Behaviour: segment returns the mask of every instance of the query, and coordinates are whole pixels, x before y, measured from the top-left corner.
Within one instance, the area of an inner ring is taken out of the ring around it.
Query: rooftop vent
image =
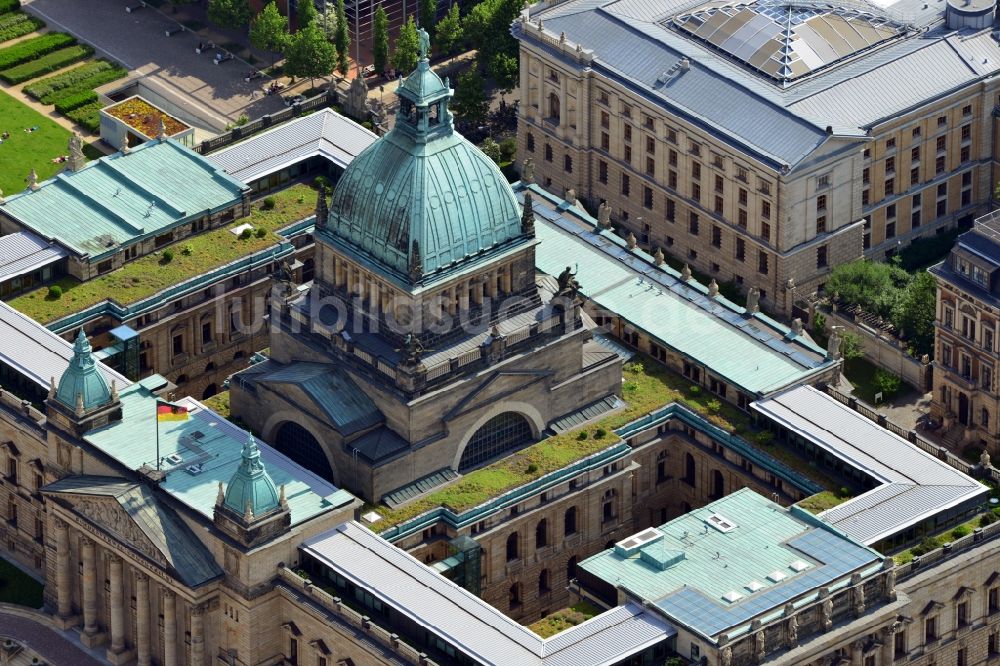
[[[190,465],[185,468],[187,472],[192,475],[196,475],[200,474],[203,470],[203,466],[200,464],[193,464],[195,465]]]
[[[732,590],[722,595],[722,598],[729,603],[733,603],[744,597],[738,591]]]
[[[789,567],[796,572],[802,572],[810,566],[807,562],[801,560],[797,560],[790,563]]]
[[[756,580],[753,580],[744,587],[751,592],[755,592],[763,589],[764,585]]]
[[[649,528],[622,541],[615,544],[615,553],[623,557],[628,557],[634,554],[643,547],[656,542],[663,538],[663,533],[654,528]]]
[[[719,514],[716,513],[709,516],[706,520],[706,523],[723,533],[727,533],[735,529],[737,525]]]
[[[183,462],[183,458],[177,454],[171,454],[166,457],[166,461],[174,465],[177,465]]]
[[[776,570],[767,575],[768,579],[775,583],[781,582],[783,580],[787,578],[786,574],[778,570]]]

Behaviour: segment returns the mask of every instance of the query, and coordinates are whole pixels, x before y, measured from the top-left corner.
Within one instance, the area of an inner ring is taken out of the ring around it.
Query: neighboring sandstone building
[[[553,287],[536,284],[534,213],[522,209],[497,166],[453,129],[449,86],[431,70],[425,53],[414,72],[399,86],[400,109],[395,129],[360,154],[345,171],[333,194],[329,216],[316,226],[316,276],[310,291],[301,295],[278,276],[279,303],[272,313],[271,358],[233,377],[231,400],[233,414],[304,466],[374,501],[420,480],[422,490],[539,439],[554,420],[595,404],[610,407],[622,381],[619,357],[591,340],[592,321],[582,312],[573,271],[567,268]]]
[[[993,213],[976,220],[973,230],[960,235],[949,256],[929,270],[938,280],[935,335],[934,386],[931,413],[949,431],[945,436],[978,445],[994,454],[1000,450],[1000,390],[997,386],[997,372],[1000,367],[1000,351],[997,346],[1000,315],[1000,215]]]
[[[996,7],[986,2],[925,3],[919,0],[881,1],[865,7],[793,3],[780,0],[720,3],[570,0],[527,8],[512,29],[520,42],[519,161],[533,160],[536,182],[557,192],[572,189],[593,207],[606,200],[615,222],[651,251],[658,247],[717,279],[759,288],[765,309],[791,315],[793,303],[820,289],[833,266],[863,256],[881,260],[915,238],[970,221],[988,208],[995,180],[989,161],[993,157],[1000,45],[991,31]]]

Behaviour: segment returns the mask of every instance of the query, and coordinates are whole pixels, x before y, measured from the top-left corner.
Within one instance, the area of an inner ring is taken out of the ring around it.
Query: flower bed
[[[147,137],[152,138],[158,136],[160,119],[162,118],[166,129],[167,136],[171,136],[189,129],[187,125],[173,118],[139,97],[134,97],[107,108],[105,112],[118,119]]]
[[[45,26],[44,22],[32,16],[19,12],[13,12],[0,15],[0,42],[7,41],[33,32]]]
[[[50,33],[28,39],[0,50],[0,70],[4,70],[35,59],[52,52],[75,44],[76,40],[70,35],[63,33]]]
[[[86,90],[92,90],[99,86],[127,75],[127,70],[111,62],[104,60],[95,60],[83,64],[69,71],[31,83],[24,88],[25,93],[43,104],[53,104],[62,98]]]
[[[18,84],[62,68],[88,57],[93,54],[93,49],[87,45],[76,45],[57,50],[41,57],[8,69],[0,71],[0,79],[10,84]]]

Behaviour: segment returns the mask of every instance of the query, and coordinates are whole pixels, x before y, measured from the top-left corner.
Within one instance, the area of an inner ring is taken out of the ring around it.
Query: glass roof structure
[[[748,2],[711,2],[668,19],[667,24],[725,53],[753,69],[782,83],[788,83],[893,39],[905,33],[905,26],[879,13],[876,8],[865,5],[853,6],[849,3],[830,4],[808,1],[759,0]]]

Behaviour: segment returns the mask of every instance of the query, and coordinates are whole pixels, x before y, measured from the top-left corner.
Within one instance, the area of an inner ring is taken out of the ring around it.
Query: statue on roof
[[[558,288],[555,296],[568,296],[572,297],[576,296],[580,288],[580,283],[575,279],[578,272],[573,272],[571,267],[567,266],[559,275],[557,279]]]
[[[523,208],[521,220],[521,232],[528,235],[534,235],[534,228],[535,220],[533,210],[533,200],[530,192],[526,192],[524,196]]]
[[[405,364],[416,365],[420,363],[422,353],[427,351],[422,344],[417,336],[410,332],[404,338],[403,347],[395,351],[402,351],[404,356],[403,360]]]
[[[760,293],[759,289],[755,287],[751,287],[748,292],[747,297],[746,312],[749,316],[759,311],[759,301]]]
[[[83,144],[82,139],[77,132],[73,132],[70,137],[68,143],[68,156],[67,169],[72,172],[76,172],[82,169],[86,163],[86,159],[83,153]]]
[[[38,177],[36,172],[34,168],[32,168],[29,173],[26,179],[27,187],[30,191],[35,191],[39,189],[38,181]]]
[[[521,181],[526,184],[532,183],[534,179],[534,164],[532,158],[526,158],[522,164],[521,177]]]
[[[609,228],[611,224],[611,208],[605,200],[600,205],[598,209],[598,223],[601,228]]]
[[[418,38],[419,54],[421,59],[427,59],[430,51],[430,39],[429,35],[425,29],[421,28],[418,31]]]

